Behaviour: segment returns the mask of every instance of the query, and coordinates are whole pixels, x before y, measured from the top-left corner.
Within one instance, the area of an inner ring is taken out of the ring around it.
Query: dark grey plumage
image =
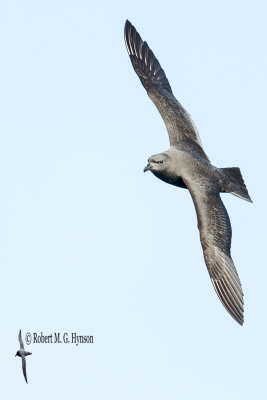
[[[150,170],[155,176],[164,181],[173,185],[188,189],[195,205],[198,221],[198,227],[206,265],[216,292],[224,306],[236,321],[242,325],[244,320],[243,315],[243,294],[241,284],[230,253],[232,231],[229,217],[220,197],[220,192],[228,192],[251,202],[250,198],[240,172],[239,168],[217,168],[211,164],[203,149],[198,132],[190,116],[174,96],[166,75],[148,45],[142,39],[132,24],[126,20],[125,29],[125,42],[133,66],[149,96],[159,111],[165,123],[169,135],[170,147],[167,151],[150,157],[144,171]]]
[[[15,356],[17,356],[21,357],[22,361],[22,368],[23,372],[26,382],[27,383],[26,365],[26,359],[25,357],[32,354],[32,353],[25,351],[23,342],[21,334],[21,330],[20,329],[18,338],[20,345],[20,350],[18,350]]]

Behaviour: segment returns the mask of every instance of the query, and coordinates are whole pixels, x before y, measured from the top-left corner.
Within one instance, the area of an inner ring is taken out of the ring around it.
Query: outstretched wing
[[[26,382],[27,383],[28,383],[27,381],[26,366],[26,360],[25,356],[23,356],[21,357],[22,361],[22,368],[23,372]]]
[[[194,151],[198,151],[208,159],[202,147],[198,132],[190,116],[173,95],[170,85],[164,71],[146,42],[144,42],[132,24],[127,20],[125,24],[125,43],[134,69],[139,77],[149,96],[156,106],[160,113],[164,121],[168,131],[170,144],[174,146],[179,142],[185,140],[189,140],[195,144]]]
[[[24,345],[22,340],[21,331],[20,329],[18,338],[20,345],[20,349],[24,349]]]
[[[232,260],[230,251],[232,231],[229,217],[218,192],[191,183],[185,180],[185,183],[189,190],[195,206],[198,220],[198,226],[200,233],[200,238],[203,250],[206,265],[216,292],[224,306],[234,319],[241,325],[243,325],[244,319],[243,314],[244,310],[243,295],[241,284],[237,271]]]

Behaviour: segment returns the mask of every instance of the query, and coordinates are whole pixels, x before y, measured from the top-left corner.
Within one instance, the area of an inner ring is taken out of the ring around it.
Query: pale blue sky
[[[2,267],[1,386],[4,399],[56,399],[177,400],[240,400],[267,398],[266,367],[267,348],[266,295],[266,166],[266,19],[267,7],[264,1],[107,1],[10,1],[0,4],[1,141],[0,150],[1,190],[0,258]],[[213,163],[219,167],[239,166],[254,203],[250,204],[230,195],[221,196],[230,215],[233,230],[232,255],[241,279],[245,295],[245,323],[242,328],[228,315],[215,294],[204,263],[194,207],[188,192],[165,184],[143,170],[149,156],[168,148],[168,136],[161,118],[134,72],[124,44],[123,30],[126,17],[131,21],[155,53],[166,73],[176,96],[191,115],[198,128],[204,148]],[[61,332],[94,335],[94,345],[33,344],[26,348],[33,353],[27,360],[29,386],[24,382],[20,360],[14,357],[19,345],[17,338],[20,327],[24,336],[27,331],[47,334]]]

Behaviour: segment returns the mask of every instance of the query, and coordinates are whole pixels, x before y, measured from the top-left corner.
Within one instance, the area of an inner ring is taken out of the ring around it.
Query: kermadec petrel
[[[21,334],[21,330],[20,329],[18,338],[20,345],[20,350],[18,350],[15,356],[17,356],[21,357],[22,361],[22,368],[23,372],[26,382],[27,383],[26,365],[26,359],[25,357],[32,354],[32,353],[25,351],[23,342]]]
[[[220,197],[220,192],[231,193],[245,200],[252,202],[248,193],[239,168],[218,168],[212,165],[204,151],[196,128],[190,116],[174,96],[167,78],[158,61],[149,47],[142,39],[132,24],[126,20],[125,29],[125,42],[134,69],[139,77],[149,96],[156,106],[164,121],[169,135],[170,147],[167,151],[150,157],[144,171],[150,171],[158,178],[170,184],[188,189],[194,202],[198,221],[198,227],[206,265],[216,292],[224,306],[234,319],[242,326],[244,321],[243,293],[239,277],[230,255],[231,239],[231,224],[226,210]]]

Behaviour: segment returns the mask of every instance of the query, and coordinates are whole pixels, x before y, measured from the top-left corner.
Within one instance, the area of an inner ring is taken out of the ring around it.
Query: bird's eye
[[[159,163],[162,164],[163,164],[163,160],[160,160]]]

